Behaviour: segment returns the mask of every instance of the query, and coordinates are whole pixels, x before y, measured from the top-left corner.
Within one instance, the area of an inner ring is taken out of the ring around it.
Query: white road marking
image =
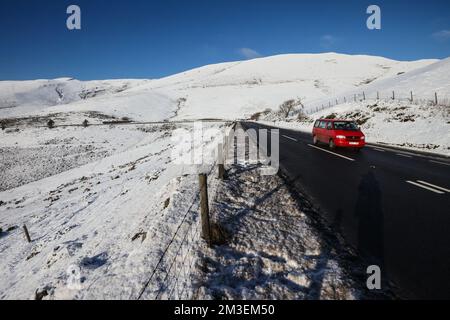
[[[373,150],[380,152],[385,152],[385,150],[377,148],[373,148]]]
[[[396,155],[405,157],[410,158],[412,158],[412,156],[405,154],[400,153],[396,153]]]
[[[325,152],[332,154],[345,159],[351,161],[355,161],[354,159],[341,155],[337,153],[332,152],[328,150],[323,149],[310,144],[307,145],[309,146]]]
[[[429,160],[430,162],[444,165],[450,166],[450,164],[448,163],[441,162],[439,161]]]
[[[429,159],[434,157],[433,156],[432,154],[428,155],[417,153],[413,153],[405,151],[400,151],[392,149],[379,146],[373,146],[369,145],[368,147],[369,147],[373,149],[381,149],[392,152],[396,152],[398,154],[400,153],[406,155],[415,156]],[[450,166],[450,164],[442,162],[431,160],[428,161],[432,162]]]
[[[397,149],[398,150],[387,148],[380,146],[376,145],[378,146],[368,146],[374,149],[376,148],[377,149],[384,149],[382,150],[393,152],[400,153],[413,156],[418,155],[416,154],[410,152],[404,151],[400,151]],[[421,155],[419,155],[419,156],[423,156]]]
[[[387,148],[381,147],[383,146],[377,146],[379,145],[375,146],[369,145],[367,146],[373,149],[381,149],[387,151],[395,151],[395,150]]]
[[[286,138],[297,142],[298,140],[294,138],[284,135],[281,135]]]
[[[440,194],[444,194],[444,192],[437,190],[431,188],[421,184],[415,182],[409,181],[405,181],[408,183],[419,187],[433,192],[436,193]]]
[[[444,191],[450,193],[450,190],[433,184],[420,180],[417,180],[418,183],[419,181],[419,183],[427,185],[436,189]]]

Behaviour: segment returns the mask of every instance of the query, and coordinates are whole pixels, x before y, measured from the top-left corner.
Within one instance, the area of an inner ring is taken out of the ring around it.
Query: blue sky
[[[379,1],[351,0],[334,1],[232,0],[92,0],[1,0],[0,5],[0,80],[17,80],[42,78],[73,77],[80,79],[139,78],[158,78],[207,64],[287,53],[307,53],[332,52],[378,55],[401,60],[412,60],[424,58],[444,58],[450,56],[450,0],[408,1],[395,0]],[[79,5],[82,12],[82,30],[70,31],[66,28],[66,8],[73,3]],[[382,30],[367,30],[366,25],[366,8],[371,4],[380,5],[382,14]]]

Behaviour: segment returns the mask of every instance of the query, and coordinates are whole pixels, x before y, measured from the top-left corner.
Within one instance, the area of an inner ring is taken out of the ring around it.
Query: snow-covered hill
[[[276,108],[284,101],[298,97],[303,99],[306,105],[312,100],[329,97],[345,91],[363,87],[367,84],[395,77],[400,73],[408,73],[413,70],[432,64],[437,60],[424,60],[412,62],[399,62],[379,57],[363,56],[355,56],[332,53],[325,54],[300,54],[282,55],[239,62],[207,66],[153,82],[151,86],[156,89],[165,91],[170,95],[176,95],[186,98],[185,107],[178,112],[178,118],[195,118],[200,115],[210,117],[233,118],[247,117],[255,112],[270,108]]]
[[[70,78],[58,78],[60,79],[46,80],[14,81],[0,81],[0,117],[17,116],[24,114],[38,112],[45,108],[57,105],[64,105],[79,101],[84,101],[95,97],[110,96],[125,91],[130,88],[149,82],[149,80],[115,80],[93,81],[81,81]]]
[[[206,66],[157,80],[124,80],[83,82],[68,79],[28,81],[24,82],[0,82],[0,117],[17,115],[31,112],[48,113],[56,112],[97,111],[111,115],[132,117],[136,120],[162,120],[170,118],[184,119],[215,118],[237,119],[247,117],[256,112],[269,108],[275,109],[284,101],[294,98],[302,98],[306,106],[313,102],[353,90],[357,90],[386,81],[397,83],[398,78],[403,79],[413,72],[416,77],[420,77],[420,70],[428,70],[438,60],[424,60],[409,62],[401,62],[380,57],[327,53],[325,54],[289,54],[237,62],[224,63]]]
[[[330,101],[333,105],[336,99],[342,103],[345,96],[348,102],[352,100],[355,94],[360,100],[363,92],[366,99],[374,99],[378,97],[381,99],[390,99],[394,96],[395,100],[407,100],[411,98],[411,92],[413,95],[413,100],[425,103],[428,101],[435,101],[435,92],[438,97],[438,103],[443,104],[450,104],[450,58],[449,58],[403,73],[391,77],[387,77],[361,87],[355,88],[332,95],[310,101],[309,105],[313,110],[315,106],[327,106]]]

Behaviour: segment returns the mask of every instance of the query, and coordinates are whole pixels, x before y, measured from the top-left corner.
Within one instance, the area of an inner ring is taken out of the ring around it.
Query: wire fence
[[[199,213],[200,189],[196,188],[193,199],[190,204],[167,245],[163,251],[156,265],[150,273],[149,277],[139,292],[138,299],[169,300],[175,300],[192,299],[193,292],[190,288],[192,284],[192,273],[197,257],[195,251],[198,247],[201,240],[201,227]],[[214,170],[215,165],[213,165],[208,173],[209,177]]]
[[[379,92],[372,92],[368,93],[364,92],[357,93],[330,98],[328,102],[322,102],[313,104],[309,106],[305,106],[305,113],[309,115],[341,104],[368,101],[382,101],[386,102],[393,101],[402,102],[416,105],[437,106],[450,107],[450,95],[441,94],[436,92],[425,95],[416,95],[413,91],[405,92],[397,92],[393,90],[391,91]]]
[[[195,263],[195,255],[193,251],[200,240],[200,227],[198,213],[194,210],[198,202],[199,194],[197,192],[194,199],[176,230],[173,236],[165,249],[147,281],[142,288],[139,294],[138,299],[142,298],[175,300],[178,299],[190,299],[192,292],[186,289],[190,284],[190,277],[192,269]]]
[[[177,300],[192,299],[194,294],[192,283],[193,269],[195,266],[197,259],[196,249],[199,245],[201,240],[200,201],[200,188],[197,186],[192,200],[188,208],[167,245],[163,251],[157,263],[139,292],[138,299],[171,300]],[[213,163],[206,176],[211,176],[215,171],[217,163]],[[214,187],[207,190],[212,194],[214,191]]]

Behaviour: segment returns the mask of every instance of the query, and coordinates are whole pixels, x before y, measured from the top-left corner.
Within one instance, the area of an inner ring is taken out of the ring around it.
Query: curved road
[[[341,233],[348,243],[355,248],[372,263],[380,266],[384,275],[388,276],[402,291],[403,295],[408,298],[433,299],[450,299],[450,161],[445,158],[424,155],[410,151],[401,151],[394,149],[368,146],[359,153],[351,150],[329,150],[326,145],[312,146],[311,134],[285,129],[279,129],[280,153],[280,165],[287,176],[294,181],[294,186],[307,195],[337,232]],[[241,122],[243,128],[266,129],[274,128],[253,122]]]

